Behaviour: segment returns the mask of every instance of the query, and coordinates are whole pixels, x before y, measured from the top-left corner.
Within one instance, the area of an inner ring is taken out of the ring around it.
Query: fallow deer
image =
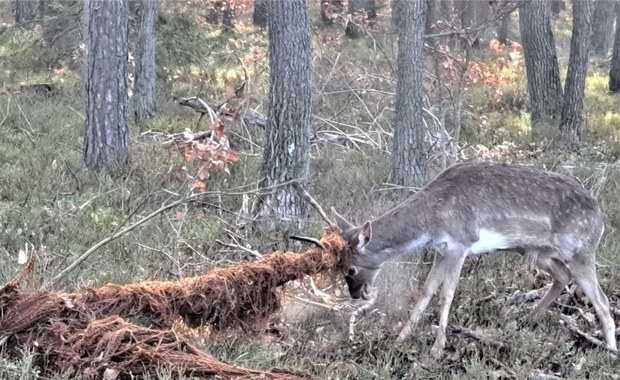
[[[353,252],[352,263],[345,277],[351,297],[368,299],[374,279],[385,262],[403,253],[427,246],[436,252],[433,264],[424,284],[423,293],[411,312],[409,321],[402,329],[397,339],[402,341],[408,338],[433,295],[442,283],[439,327],[431,353],[437,357],[443,352],[449,312],[465,257],[506,250],[516,251],[526,255],[530,266],[535,264],[553,277],[552,286],[533,310],[533,314],[540,314],[556,299],[573,277],[593,304],[603,329],[607,348],[616,351],[615,323],[610,313],[609,303],[597,279],[595,264],[595,252],[603,233],[605,218],[595,199],[580,186],[567,177],[553,172],[503,164],[469,162],[455,165],[445,170],[423,188],[383,215],[358,227],[352,225],[334,211],[342,236],[349,244]]]

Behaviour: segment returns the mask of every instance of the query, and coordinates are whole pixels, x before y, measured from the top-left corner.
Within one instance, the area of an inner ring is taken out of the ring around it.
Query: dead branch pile
[[[42,353],[41,365],[46,369],[68,374],[80,373],[95,377],[116,378],[139,374],[154,374],[160,365],[170,364],[179,367],[180,372],[214,376],[224,379],[244,377],[261,378],[308,378],[300,375],[253,371],[226,365],[202,353],[177,337],[170,327],[180,319],[190,327],[211,326],[216,330],[240,327],[246,330],[255,330],[265,326],[269,316],[281,308],[279,287],[293,280],[322,273],[336,273],[348,267],[349,250],[334,228],[328,228],[321,241],[322,247],[313,247],[302,254],[287,252],[276,252],[252,263],[245,263],[229,268],[217,269],[205,275],[174,282],[151,281],[125,285],[110,285],[67,293],[48,291],[25,293],[18,290],[26,271],[0,289],[0,345],[7,347],[10,354],[18,355],[21,349]],[[126,322],[126,318],[148,322],[153,328],[142,327]]]

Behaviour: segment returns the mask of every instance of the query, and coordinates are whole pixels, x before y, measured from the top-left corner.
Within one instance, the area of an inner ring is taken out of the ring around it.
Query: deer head
[[[366,248],[372,237],[372,230],[370,221],[366,221],[361,227],[355,227],[333,209],[332,210],[335,216],[337,226],[340,228],[342,237],[349,245],[352,251],[352,264],[347,270],[345,277],[351,297],[355,299],[362,298],[366,300],[369,299],[371,289],[375,278],[378,273],[380,268],[372,258],[372,252],[367,252]]]

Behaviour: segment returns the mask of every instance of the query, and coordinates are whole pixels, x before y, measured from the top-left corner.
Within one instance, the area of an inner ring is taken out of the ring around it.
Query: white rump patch
[[[468,251],[468,255],[474,255],[492,252],[499,249],[505,249],[510,248],[510,244],[505,236],[496,232],[485,229],[480,229],[479,234],[479,240],[472,244]]]

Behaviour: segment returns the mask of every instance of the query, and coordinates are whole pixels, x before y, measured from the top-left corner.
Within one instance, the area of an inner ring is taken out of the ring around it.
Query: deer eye
[[[354,276],[358,274],[358,269],[354,266],[350,266],[348,270],[348,275],[350,276]]]

